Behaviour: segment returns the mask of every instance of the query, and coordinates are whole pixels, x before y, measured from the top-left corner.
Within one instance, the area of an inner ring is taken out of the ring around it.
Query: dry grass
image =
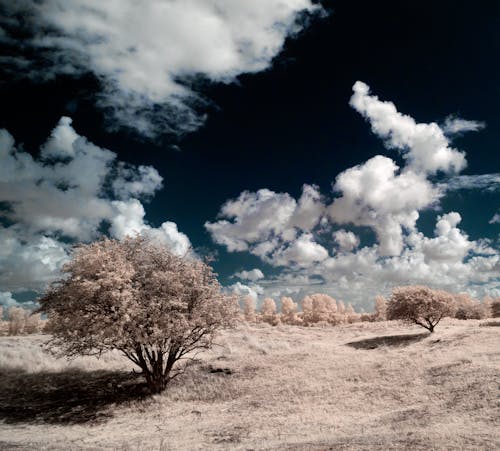
[[[175,382],[163,396],[145,397],[141,380],[130,375],[130,366],[117,355],[108,355],[99,360],[87,358],[68,363],[55,359],[40,351],[44,336],[0,337],[0,412],[4,419],[0,427],[0,449],[71,449],[177,450],[188,449],[382,450],[393,449],[500,449],[500,404],[499,397],[500,367],[499,330],[495,327],[479,327],[480,321],[447,320],[431,335],[422,334],[422,329],[409,329],[394,323],[361,323],[330,328],[309,328],[257,325],[222,334],[217,348],[203,356],[201,362],[191,366],[183,378]]]

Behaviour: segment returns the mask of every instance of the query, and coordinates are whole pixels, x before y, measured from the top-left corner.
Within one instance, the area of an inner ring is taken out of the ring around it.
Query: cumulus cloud
[[[0,286],[2,290],[14,292],[31,290],[37,291],[42,289],[57,276],[59,268],[68,260],[68,246],[54,238],[38,235],[25,239],[19,238],[17,230],[10,228],[0,228]]]
[[[193,105],[201,101],[193,89],[193,78],[201,75],[213,81],[227,83],[232,82],[239,74],[259,72],[270,66],[274,57],[281,51],[286,38],[303,28],[304,23],[297,20],[300,13],[313,14],[322,9],[308,0],[172,0],[123,0],[119,1],[79,0],[43,0],[39,2],[24,1],[4,2],[5,16],[3,23],[3,41],[17,46],[17,50],[34,48],[50,65],[44,64],[42,71],[26,71],[27,60],[18,55],[8,61],[15,67],[24,66],[25,71],[38,78],[52,77],[60,73],[75,75],[90,71],[100,80],[103,90],[98,103],[123,125],[134,128],[144,135],[152,136],[158,132],[185,132],[197,128],[203,121],[203,116],[197,114]],[[15,42],[16,31],[26,22],[31,25],[32,39]]]
[[[234,274],[233,277],[236,277],[242,280],[246,280],[255,281],[265,278],[263,273],[260,269],[256,268],[253,269],[248,271],[246,270],[241,271]]]
[[[18,306],[19,306],[18,302],[12,297],[12,293],[8,292],[0,292],[0,306],[4,308],[4,309],[8,309],[9,307]],[[0,321],[4,318],[0,317]]]
[[[298,201],[287,193],[276,193],[267,189],[262,189],[256,192],[243,191],[237,199],[227,201],[221,208],[218,221],[205,223],[205,227],[209,232],[215,242],[225,246],[229,252],[242,251],[248,251],[262,258],[270,264],[278,265],[288,262],[302,265],[321,260],[326,251],[318,244],[313,241],[312,236],[309,232],[318,225],[326,210],[316,186],[304,185],[302,194]]]
[[[451,118],[445,125],[418,123],[409,116],[399,113],[393,103],[380,101],[363,82],[356,82],[350,104],[370,122],[373,132],[383,139],[387,148],[401,150],[405,163],[400,167],[390,157],[378,155],[337,175],[333,184],[334,198],[329,205],[316,187],[305,184],[301,198],[297,203],[288,193],[277,193],[264,189],[255,193],[243,192],[237,199],[226,202],[221,209],[219,220],[205,225],[214,240],[231,251],[247,251],[260,257],[263,261],[282,268],[280,273],[258,280],[265,297],[292,291],[298,299],[307,293],[321,291],[354,303],[359,307],[371,308],[374,294],[388,294],[395,285],[412,283],[440,287],[454,292],[469,291],[473,296],[500,295],[500,254],[488,239],[471,240],[459,226],[462,218],[458,212],[448,212],[437,216],[434,236],[428,237],[418,230],[417,223],[421,210],[438,209],[440,200],[448,191],[460,189],[483,189],[492,191],[498,188],[498,174],[457,175],[465,166],[465,154],[451,147],[449,136],[468,131],[477,131],[481,124]],[[375,232],[376,244],[363,243],[352,231],[341,229],[331,233],[331,246],[326,246],[326,232],[335,228],[338,224],[368,228]],[[440,171],[443,181],[437,184],[434,176]],[[489,223],[499,221],[496,214]],[[333,248],[330,255],[326,248]]]
[[[341,230],[335,231],[332,235],[334,240],[338,247],[341,252],[349,252],[358,247],[360,243],[359,239],[353,232],[342,229]]]
[[[397,111],[396,107],[392,102],[379,100],[377,96],[371,95],[369,86],[358,80],[353,87],[353,95],[350,101],[350,105],[370,122],[373,133],[384,139],[387,147],[401,150],[404,157],[408,162],[408,168],[418,173],[431,174],[441,171],[448,173],[458,173],[466,166],[465,154],[451,147],[450,143],[443,130],[435,123],[418,123],[412,118]]]
[[[263,294],[263,288],[259,285],[255,284],[247,285],[241,283],[241,282],[237,282],[227,287],[228,291],[241,296],[251,296],[255,300],[257,300],[259,295]]]
[[[401,172],[395,162],[389,158],[378,155],[361,165],[348,169],[337,176],[333,189],[341,195],[328,208],[328,212],[333,222],[343,224],[349,223],[373,228],[379,241],[381,255],[396,255],[400,253],[403,247],[403,230],[413,230],[419,215],[419,210],[428,207],[438,200],[441,194],[425,177],[412,171],[405,171]]]
[[[63,117],[41,149],[39,158],[35,159],[28,153],[16,148],[13,137],[5,130],[0,130],[0,201],[7,207],[0,210],[0,218],[7,222],[0,229],[0,286],[10,291],[31,289],[38,290],[55,277],[59,268],[67,257],[67,243],[96,239],[107,224],[111,236],[117,238],[140,233],[165,243],[176,253],[185,254],[191,246],[186,235],[178,231],[176,224],[168,221],[155,228],[146,223],[144,207],[139,199],[151,197],[162,185],[162,178],[155,169],[149,166],[134,166],[118,161],[115,153],[92,144],[73,130],[70,118]]]
[[[285,266],[294,264],[301,267],[306,267],[316,262],[324,261],[328,256],[328,251],[321,245],[314,241],[314,236],[310,233],[304,233],[301,236],[280,248],[275,251],[269,259],[268,257],[269,262],[276,265]]]
[[[359,308],[372,309],[375,294],[389,295],[394,286],[409,284],[422,284],[455,292],[469,292],[476,297],[500,295],[500,256],[497,250],[493,249],[481,240],[475,241],[469,239],[464,231],[458,228],[460,215],[454,211],[438,217],[434,237],[429,238],[418,232],[411,235],[402,253],[391,257],[381,257],[377,245],[365,246],[352,252],[339,253],[311,266],[297,270],[289,269],[259,282],[264,288],[263,296],[268,296],[286,287],[293,288],[296,300],[307,294],[318,291],[328,293],[336,298],[351,302]]]

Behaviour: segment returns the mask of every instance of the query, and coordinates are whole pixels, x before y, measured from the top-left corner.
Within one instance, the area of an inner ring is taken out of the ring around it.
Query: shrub
[[[492,317],[495,318],[500,317],[500,298],[496,298],[491,304],[491,309]]]
[[[174,255],[165,246],[154,244],[140,237],[120,241],[105,239],[75,248],[71,261],[62,268],[65,276],[53,284],[41,300],[39,311],[48,315],[53,336],[49,343],[49,347],[68,357],[80,355],[99,355],[104,351],[117,349],[141,369],[151,392],[162,392],[172,379],[183,372],[183,367],[178,362],[189,357],[193,351],[210,348],[218,329],[233,326],[238,312],[235,299],[222,293],[221,288],[210,266],[200,261]]]
[[[435,327],[444,316],[449,316],[454,313],[455,305],[453,296],[445,291],[431,289],[425,286],[405,286],[395,288],[387,305],[387,319],[391,320],[395,319],[402,320],[422,326],[432,333]]]
[[[360,316],[360,321],[363,322],[369,322],[374,321],[374,316],[371,314],[366,313],[362,313]]]
[[[464,320],[471,319],[483,319],[489,317],[488,307],[486,303],[483,304],[478,301],[472,299],[469,294],[465,293],[461,293],[454,296],[456,307],[455,318]]]

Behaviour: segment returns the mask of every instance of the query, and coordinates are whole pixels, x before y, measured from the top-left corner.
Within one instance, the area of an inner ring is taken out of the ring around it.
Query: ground
[[[500,327],[483,325],[486,321],[462,321],[448,319],[438,326],[434,334],[394,322],[362,323],[332,327],[309,327],[242,325],[236,330],[222,333],[215,348],[189,367],[185,375],[174,382],[164,394],[151,397],[145,393],[141,378],[131,373],[132,367],[117,354],[108,354],[100,358],[82,358],[69,362],[56,359],[41,349],[46,336],[0,337],[0,449],[65,450],[204,450],[208,449],[253,450],[299,450],[500,449]]]

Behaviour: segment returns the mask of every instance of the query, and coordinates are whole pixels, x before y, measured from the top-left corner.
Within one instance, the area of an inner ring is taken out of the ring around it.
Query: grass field
[[[168,450],[200,449],[360,450],[423,449],[500,449],[500,327],[479,327],[484,321],[445,320],[431,336],[420,328],[405,327],[395,322],[363,323],[324,328],[254,325],[221,334],[216,348],[201,357],[201,361],[190,366],[183,377],[173,382],[165,394],[151,397],[145,393],[141,378],[131,373],[132,367],[117,354],[108,354],[99,359],[83,358],[72,361],[58,360],[42,351],[45,336],[0,337],[0,449],[65,450],[81,449]]]

